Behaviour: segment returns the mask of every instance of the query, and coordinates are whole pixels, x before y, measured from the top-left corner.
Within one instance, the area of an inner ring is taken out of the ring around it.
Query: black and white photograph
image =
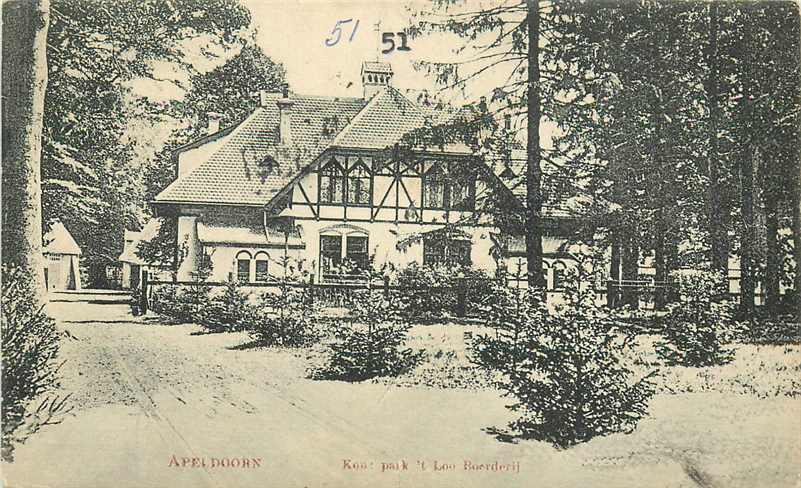
[[[10,488],[360,488],[489,487],[562,488],[800,488],[801,475],[801,3],[775,0],[2,0],[2,301],[1,484]]]

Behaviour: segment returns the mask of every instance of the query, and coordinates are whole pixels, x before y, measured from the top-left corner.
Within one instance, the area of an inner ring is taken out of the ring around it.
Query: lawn
[[[412,327],[408,346],[427,351],[427,360],[402,376],[355,383],[308,380],[307,369],[320,360],[320,348],[292,349],[254,347],[246,332],[206,334],[196,325],[168,325],[154,317],[132,319],[122,307],[113,314],[109,305],[77,305],[64,303],[51,310],[69,335],[63,345],[63,391],[71,393],[75,412],[60,425],[49,427],[18,448],[16,462],[3,468],[6,486],[100,487],[185,486],[262,486],[355,487],[366,486],[557,487],[798,487],[801,464],[801,401],[798,382],[801,348],[797,345],[738,345],[735,361],[725,366],[700,369],[663,366],[658,393],[649,404],[649,414],[631,434],[614,434],[562,451],[532,439],[504,443],[488,432],[494,427],[503,428],[513,417],[487,374],[470,364],[464,336],[481,332],[479,325],[447,323]],[[168,466],[171,456],[243,456],[263,458],[263,466],[256,470],[178,469]],[[520,472],[464,471],[464,460],[474,464],[519,463]],[[654,363],[653,336],[642,336],[633,362]],[[346,469],[344,460],[368,463],[363,470]],[[407,472],[391,470],[403,460],[411,466]],[[454,469],[433,472],[433,461]],[[415,462],[426,462],[426,471]]]
[[[731,363],[721,366],[698,368],[665,365],[658,357],[654,349],[654,343],[661,337],[653,334],[637,335],[637,343],[631,361],[640,374],[655,368],[660,371],[655,380],[658,393],[669,394],[711,392],[754,396],[758,398],[785,397],[801,397],[801,344],[735,344],[735,358]],[[413,370],[396,378],[379,378],[374,381],[389,385],[476,389],[491,387],[494,375],[471,364],[468,344],[469,338],[479,334],[491,334],[493,330],[477,324],[444,323],[433,325],[417,325],[411,329],[407,343],[410,348],[426,350],[426,360]]]

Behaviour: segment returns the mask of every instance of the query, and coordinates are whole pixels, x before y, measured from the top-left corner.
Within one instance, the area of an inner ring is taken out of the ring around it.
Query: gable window
[[[471,243],[469,240],[455,239],[425,239],[423,242],[423,265],[444,265],[451,266],[456,265],[467,266],[471,266]]]
[[[434,164],[431,168],[424,176],[423,180],[424,194],[423,206],[428,208],[445,209],[445,197],[446,193],[445,189],[446,185],[444,172],[440,164]]]
[[[368,244],[368,236],[352,235],[348,235],[346,238],[346,258],[354,263],[360,270],[368,269],[369,265]]]
[[[342,255],[342,235],[322,235],[320,238],[320,259],[321,271],[323,274],[331,272],[332,269],[341,265]]]
[[[236,257],[236,278],[238,282],[245,283],[250,283],[250,278],[251,256],[247,251],[240,251]]]
[[[473,210],[471,191],[472,188],[468,180],[464,179],[453,179],[450,183],[450,208],[457,210]]]
[[[345,179],[343,169],[335,159],[333,159],[323,167],[320,173],[320,202],[325,203],[342,203],[344,198],[344,191]]]
[[[349,171],[347,183],[348,203],[361,204],[365,205],[370,203],[370,172],[360,159],[359,162]]]
[[[267,253],[263,252],[258,252],[255,257],[255,282],[265,282],[269,281],[269,257]]]
[[[457,170],[446,172],[442,163],[435,163],[424,176],[423,181],[424,193],[424,207],[431,209],[474,210],[475,179],[473,175],[463,174]]]

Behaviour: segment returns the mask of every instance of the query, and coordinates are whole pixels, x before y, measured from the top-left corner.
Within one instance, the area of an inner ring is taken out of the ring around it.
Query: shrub
[[[724,364],[733,359],[733,350],[725,346],[737,336],[740,326],[734,320],[734,304],[724,299],[720,293],[722,277],[710,272],[698,272],[682,275],[680,281],[680,301],[668,305],[668,311],[663,319],[665,340],[656,344],[657,353],[669,363],[700,367]]]
[[[255,308],[248,303],[248,297],[242,290],[239,282],[233,279],[229,279],[221,293],[211,295],[203,308],[198,311],[196,322],[208,330],[214,332],[222,332],[241,331],[247,329],[254,319]]]
[[[36,409],[31,406],[35,399],[58,386],[57,374],[59,366],[56,362],[59,346],[59,336],[53,320],[44,313],[43,306],[36,301],[29,277],[18,268],[2,266],[2,317],[0,334],[2,338],[2,458],[12,461],[14,445],[21,442],[45,425],[59,422],[54,420],[68,411],[65,406],[66,398],[60,400],[56,397],[46,398]]]
[[[546,308],[542,292],[537,290],[517,290],[498,285],[487,308],[490,325],[495,328],[495,334],[477,335],[472,344],[472,360],[478,365],[498,371],[500,379],[497,384],[504,394],[516,400],[507,407],[521,415],[509,425],[512,430],[523,436],[547,441],[562,449],[610,433],[631,431],[646,413],[647,402],[654,392],[649,376],[637,379],[623,362],[624,354],[631,344],[630,338],[613,332],[603,311],[594,305],[593,291],[583,288],[579,273],[575,269],[566,274],[565,304],[550,314]]]
[[[310,301],[308,295],[305,291],[282,286],[278,294],[266,294],[254,314],[252,324],[249,332],[254,341],[267,346],[280,346],[295,347],[308,345],[318,340],[321,334],[319,327],[320,322],[317,316],[317,309]]]
[[[197,322],[198,313],[200,310],[199,303],[207,301],[207,298],[197,292],[191,293],[185,290],[181,290],[177,285],[162,285],[154,289],[150,297],[150,309],[159,314],[171,318],[180,323],[187,322]]]
[[[485,272],[465,267],[429,266],[421,266],[416,263],[412,263],[400,271],[397,276],[397,283],[400,288],[398,296],[405,306],[406,312],[410,318],[422,318],[441,317],[456,314],[458,305],[458,286],[465,286],[465,308],[468,313],[475,313],[489,294],[494,282]]]
[[[336,329],[334,341],[331,343],[326,365],[320,370],[313,373],[313,377],[321,379],[333,379],[349,381],[360,381],[381,376],[396,376],[414,367],[422,358],[422,352],[416,352],[404,347],[407,333],[411,326],[401,313],[401,304],[396,300],[386,300],[382,294],[371,290],[355,293],[351,315],[351,321],[342,321]]]

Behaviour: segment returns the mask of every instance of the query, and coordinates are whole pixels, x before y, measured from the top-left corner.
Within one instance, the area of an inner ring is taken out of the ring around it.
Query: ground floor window
[[[249,252],[245,251],[240,251],[236,257],[236,280],[242,283],[246,283],[250,282],[250,265],[252,257]]]
[[[552,290],[559,291],[564,290],[565,280],[565,265],[560,262],[555,262],[552,268]]]
[[[348,271],[352,271],[348,267],[354,267],[359,270],[369,269],[369,257],[368,236],[360,234],[351,234],[349,235],[322,235],[320,238],[320,253],[321,273],[324,275],[338,273],[342,273],[341,267],[347,261]]]
[[[329,273],[340,266],[342,261],[342,235],[324,235],[320,237],[320,263],[322,273]]]
[[[265,282],[269,281],[269,257],[267,253],[263,252],[258,252],[255,257],[255,282]]]
[[[362,236],[350,235],[346,237],[346,253],[345,258],[355,264],[357,268],[363,270],[368,269],[369,265],[368,240],[367,236]]]
[[[427,239],[423,241],[423,265],[454,265],[471,266],[471,243],[469,240],[455,239],[440,239]]]

